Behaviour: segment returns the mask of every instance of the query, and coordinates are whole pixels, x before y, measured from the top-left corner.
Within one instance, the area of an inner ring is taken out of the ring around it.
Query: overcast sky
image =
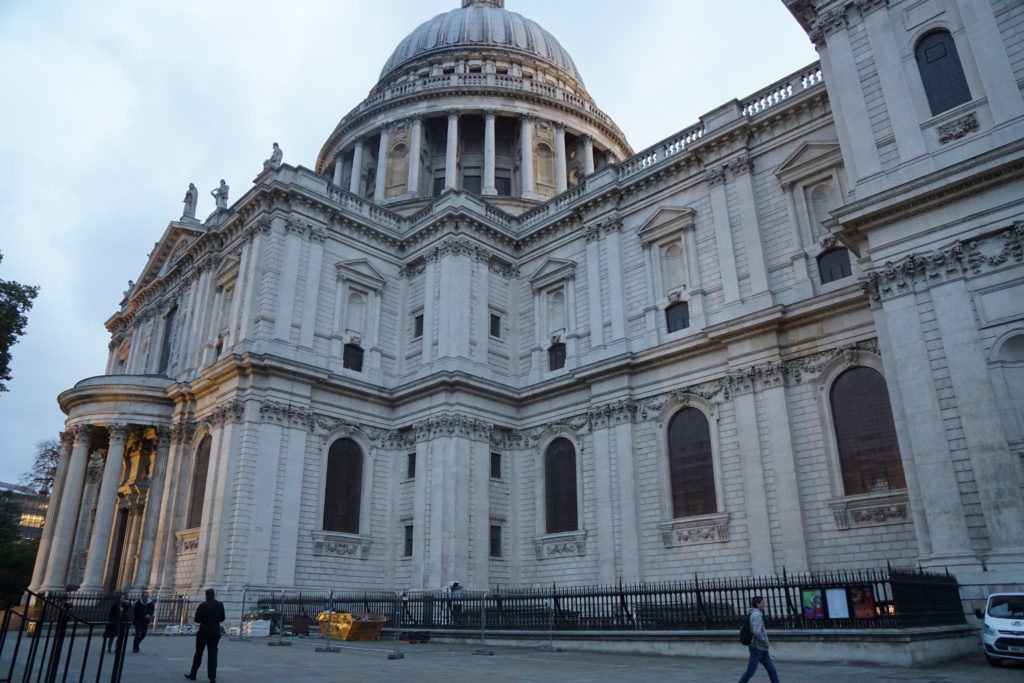
[[[13,380],[0,396],[0,480],[13,482],[31,466],[36,441],[58,437],[64,418],[55,397],[81,379],[104,373],[109,337],[103,323],[115,312],[129,279],[136,280],[154,243],[182,210],[181,200],[190,181],[200,189],[199,216],[214,210],[209,192],[222,177],[230,184],[232,202],[248,190],[275,140],[283,148],[285,162],[312,168],[321,145],[341,117],[368,95],[392,49],[421,22],[460,5],[460,0],[293,0],[289,3],[245,0],[0,0],[0,80],[6,98],[0,113],[0,278],[41,286],[24,338],[13,348]],[[816,60],[812,45],[779,0],[507,0],[506,8],[532,18],[553,34],[573,57],[592,97],[617,123],[637,151],[697,122],[701,115],[734,98],[742,99]]]

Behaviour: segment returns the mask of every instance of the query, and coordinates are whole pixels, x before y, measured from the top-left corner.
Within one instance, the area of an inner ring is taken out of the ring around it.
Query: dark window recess
[[[494,479],[500,479],[502,475],[502,469],[501,454],[493,451],[490,455],[490,477]]]
[[[196,528],[201,526],[204,507],[205,491],[212,441],[211,437],[207,435],[202,439],[197,450],[194,464],[192,482],[191,499],[188,513],[187,528]]]
[[[932,115],[936,115],[969,101],[971,96],[954,40],[948,31],[940,30],[928,34],[920,40],[915,50],[915,56]]]
[[[689,314],[687,302],[679,302],[668,306],[665,310],[666,326],[669,333],[678,331],[689,327]]]
[[[411,557],[413,553],[413,538],[414,528],[411,524],[404,526],[404,542],[403,555],[406,557]]]
[[[335,441],[331,446],[328,453],[324,504],[323,530],[357,534],[359,529],[362,480],[363,456],[361,449],[352,439],[345,438]]]
[[[576,456],[573,444],[567,438],[556,438],[547,448],[545,454],[545,474],[546,534],[578,530],[577,508]]]
[[[707,418],[699,409],[685,408],[673,416],[668,426],[669,469],[674,517],[679,518],[713,513],[717,511],[714,474],[709,424]]]
[[[490,317],[490,337],[501,338],[501,315],[491,314]]]
[[[852,275],[851,265],[848,251],[844,248],[836,248],[823,253],[817,259],[821,284],[826,284]]]
[[[495,188],[498,196],[511,196],[512,192],[512,182],[510,177],[495,177]]]
[[[411,479],[415,478],[416,470],[416,453],[412,452],[407,454],[407,467],[406,478]]]
[[[564,367],[566,358],[566,348],[565,343],[558,343],[552,344],[548,351],[549,361],[549,371],[561,369]]]
[[[481,177],[477,175],[465,175],[463,178],[463,182],[462,189],[467,192],[477,194],[481,194]]]
[[[414,318],[414,323],[413,338],[420,338],[423,336],[424,328],[424,318],[423,314],[417,314]]]
[[[894,423],[885,380],[878,371],[866,367],[856,367],[844,372],[831,387],[830,400],[845,494],[854,495],[906,488]]]
[[[445,188],[445,177],[435,177],[433,180],[433,196],[437,197],[441,195]]]
[[[168,367],[175,329],[177,312],[177,308],[173,307],[166,315],[164,319],[164,327],[158,371],[158,375],[164,373]]]
[[[499,525],[490,525],[490,556],[498,558],[502,557],[502,527]]]
[[[345,344],[343,350],[343,367],[361,373],[363,364],[363,357],[364,353],[362,348],[354,344]]]

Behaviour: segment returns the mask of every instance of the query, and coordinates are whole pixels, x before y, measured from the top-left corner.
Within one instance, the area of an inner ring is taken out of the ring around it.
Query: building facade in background
[[[33,584],[41,589],[134,587],[195,593],[257,587],[437,588],[455,580],[467,587],[666,580],[710,574],[736,576],[909,564],[950,568],[971,591],[1020,583],[1024,556],[1024,261],[1024,6],[1003,0],[784,0],[819,49],[821,60],[747,98],[725,103],[654,146],[635,154],[614,122],[593,102],[572,59],[549,33],[496,0],[463,0],[462,6],[429,20],[400,42],[370,96],[340,121],[310,169],[269,158],[250,191],[201,222],[189,212],[171,223],[112,318],[108,374],[82,380],[58,399],[68,416],[63,452]]]

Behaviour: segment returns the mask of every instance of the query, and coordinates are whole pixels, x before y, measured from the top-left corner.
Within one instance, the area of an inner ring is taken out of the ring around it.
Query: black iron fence
[[[249,595],[248,618],[271,621],[272,631],[304,629],[322,612],[375,613],[387,619],[386,628],[425,630],[612,631],[739,629],[754,594],[765,598],[767,626],[773,629],[840,629],[903,628],[966,623],[955,576],[914,569],[888,569],[794,574],[755,578],[698,578],[686,581],[605,586],[593,586],[421,592],[283,591]]]

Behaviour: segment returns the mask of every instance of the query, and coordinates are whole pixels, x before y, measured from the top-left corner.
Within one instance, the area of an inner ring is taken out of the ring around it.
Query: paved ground
[[[389,660],[387,643],[366,643],[358,650],[356,644],[340,643],[341,653],[318,653],[314,650],[325,642],[317,639],[295,639],[290,647],[269,647],[266,640],[240,642],[222,638],[218,679],[222,683],[268,683],[282,681],[290,683],[355,681],[373,683],[485,681],[491,683],[514,681],[599,681],[603,683],[660,682],[728,682],[737,680],[745,664],[745,653],[738,652],[735,660],[562,652],[548,652],[538,649],[493,647],[493,656],[475,656],[471,647],[436,644],[400,646],[404,659]],[[855,665],[777,663],[782,681],[815,681],[868,683],[874,681],[975,683],[985,681],[1024,681],[1024,667],[993,669],[978,656],[935,667],[916,669]],[[124,682],[128,683],[181,682],[190,665],[194,646],[193,637],[152,635],[144,641],[141,654],[126,654]],[[768,681],[767,675],[761,670],[753,681]],[[201,670],[199,680],[205,680],[205,669]]]

